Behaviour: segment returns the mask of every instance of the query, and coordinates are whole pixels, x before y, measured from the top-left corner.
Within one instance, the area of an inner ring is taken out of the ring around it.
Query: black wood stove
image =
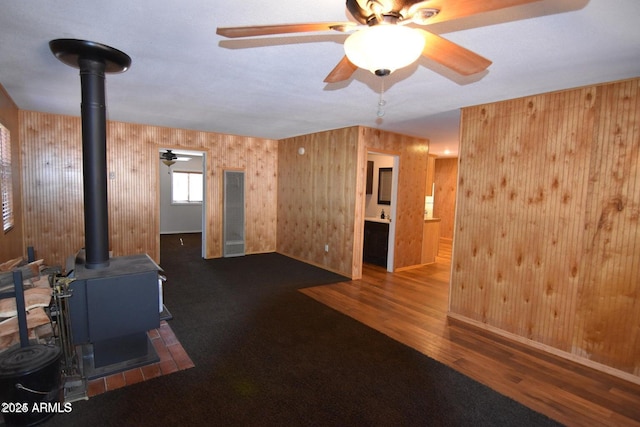
[[[121,51],[105,45],[89,41],[72,39],[56,39],[49,43],[51,51],[62,62],[80,70],[82,97],[81,109],[82,127],[84,197],[85,248],[71,258],[66,267],[68,274],[75,279],[70,285],[69,309],[73,344],[81,349],[86,375],[89,379],[157,361],[157,356],[147,336],[147,331],[159,327],[161,307],[158,265],[145,254],[114,257],[109,256],[107,193],[105,78],[105,73],[117,73],[126,71],[132,63],[130,57]]]

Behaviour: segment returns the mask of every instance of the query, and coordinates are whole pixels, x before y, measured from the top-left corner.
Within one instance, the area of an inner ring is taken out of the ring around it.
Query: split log
[[[32,288],[24,291],[25,303],[25,309],[27,312],[37,307],[48,307],[50,304],[52,296],[52,290],[49,288]],[[1,300],[0,301],[0,318],[5,318],[17,316],[16,303],[15,298],[6,298]]]
[[[13,346],[20,343],[20,338],[18,332],[8,335],[0,336],[0,352],[4,351]],[[29,340],[38,340],[39,338],[37,332],[36,332],[38,328],[30,329],[28,336]]]
[[[51,286],[49,280],[49,276],[45,276],[43,272],[42,275],[38,278],[34,278],[26,281],[25,286],[25,288],[35,287],[38,288],[44,288],[51,289]]]
[[[9,271],[13,270],[15,268],[23,262],[23,258],[21,257],[17,257],[19,258],[12,259],[0,264],[0,271],[8,272]]]
[[[28,329],[32,329],[38,326],[45,324],[50,323],[50,319],[42,307],[37,307],[27,313],[27,325]],[[12,334],[18,332],[19,330],[18,322],[17,317],[12,317],[0,322],[0,336],[4,336]]]
[[[23,280],[29,279],[34,277],[39,278],[40,274],[40,267],[43,262],[42,258],[41,260],[35,261],[23,266],[16,269],[22,272]],[[0,272],[0,292],[4,292],[8,291],[13,290],[13,271],[9,272]]]

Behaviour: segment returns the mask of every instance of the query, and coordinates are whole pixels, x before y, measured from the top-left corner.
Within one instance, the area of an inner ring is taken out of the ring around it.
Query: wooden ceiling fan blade
[[[510,7],[520,6],[542,0],[485,0],[481,1],[475,0],[430,0],[414,5],[412,9],[422,6],[426,8],[432,8],[440,10],[438,14],[427,19],[425,23],[427,25],[438,23],[482,13]]]
[[[449,68],[462,75],[471,75],[485,70],[493,62],[457,44],[447,40],[433,33],[421,29],[417,29],[425,36],[425,46],[423,50],[422,55],[435,61]]]
[[[229,38],[250,37],[268,35],[310,32],[327,31],[335,29],[342,29],[357,25],[351,22],[320,22],[318,23],[286,24],[276,25],[251,26],[237,27],[217,27],[216,34]]]
[[[329,83],[334,83],[342,81],[349,79],[358,67],[349,61],[349,60],[345,55],[342,59],[323,81]]]

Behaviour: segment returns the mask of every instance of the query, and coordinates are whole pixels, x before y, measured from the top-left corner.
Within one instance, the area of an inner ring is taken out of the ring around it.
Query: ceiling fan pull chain
[[[383,108],[386,103],[387,102],[383,99],[384,89],[384,77],[382,77],[381,80],[381,87],[379,99],[378,103],[377,116],[379,117],[383,117],[385,113],[384,108]]]

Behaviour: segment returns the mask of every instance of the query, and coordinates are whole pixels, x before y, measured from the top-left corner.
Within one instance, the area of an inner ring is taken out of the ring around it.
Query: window
[[[203,197],[203,177],[201,172],[184,172],[172,171],[172,204],[202,203]]]
[[[0,188],[2,203],[2,209],[3,231],[6,232],[11,229],[14,225],[13,198],[13,190],[11,166],[11,147],[9,130],[0,124]]]

